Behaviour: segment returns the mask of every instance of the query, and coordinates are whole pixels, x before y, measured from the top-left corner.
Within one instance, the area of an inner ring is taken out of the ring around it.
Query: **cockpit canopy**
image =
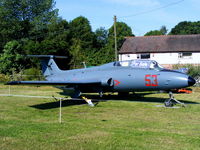
[[[117,66],[128,67],[137,68],[150,69],[161,70],[164,68],[155,61],[153,60],[143,60],[137,59],[139,60],[134,60],[122,61],[118,61],[114,62],[114,64],[112,65]]]

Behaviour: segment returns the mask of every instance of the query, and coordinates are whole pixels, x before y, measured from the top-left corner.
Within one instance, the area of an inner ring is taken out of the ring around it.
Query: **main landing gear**
[[[182,103],[174,98],[174,96],[172,92],[170,90],[169,95],[170,98],[166,100],[165,101],[164,103],[165,107],[172,107],[176,104],[180,104],[184,107],[185,107],[187,106],[183,103]]]

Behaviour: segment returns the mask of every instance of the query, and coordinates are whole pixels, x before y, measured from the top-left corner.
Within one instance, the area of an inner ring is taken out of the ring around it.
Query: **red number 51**
[[[158,86],[158,82],[157,75],[145,75],[145,86]]]

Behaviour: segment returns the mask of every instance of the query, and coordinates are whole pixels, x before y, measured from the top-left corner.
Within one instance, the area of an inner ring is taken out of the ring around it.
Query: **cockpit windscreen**
[[[114,63],[114,67],[115,66],[130,67],[135,68],[153,69],[157,70],[161,70],[164,68],[155,61],[153,60],[129,60],[127,61],[118,61]]]

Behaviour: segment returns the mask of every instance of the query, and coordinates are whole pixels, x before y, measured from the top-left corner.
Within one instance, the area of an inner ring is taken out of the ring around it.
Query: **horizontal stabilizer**
[[[54,58],[52,59],[56,58],[60,59],[64,59],[69,58],[65,56],[61,56],[47,55],[26,55],[29,57],[34,57],[43,59],[46,58]]]

